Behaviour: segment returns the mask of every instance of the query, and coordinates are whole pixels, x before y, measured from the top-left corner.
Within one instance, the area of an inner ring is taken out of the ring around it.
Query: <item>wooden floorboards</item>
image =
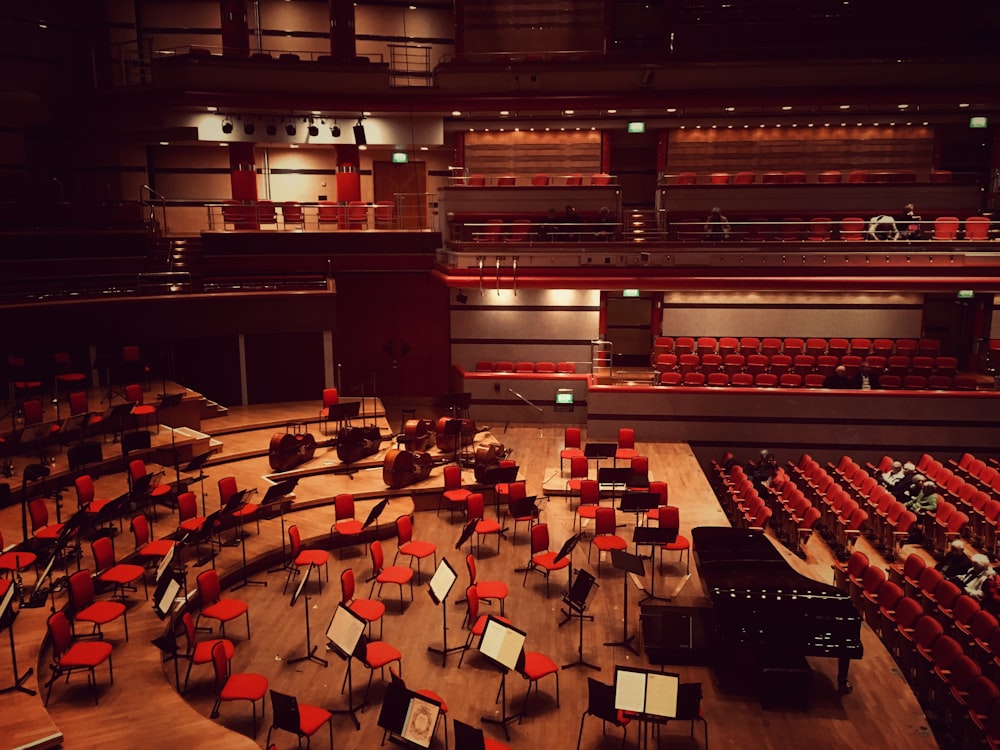
[[[174,669],[150,642],[166,629],[139,592],[130,596],[128,644],[117,624],[105,628],[115,648],[115,685],[107,684],[107,670],[98,669],[100,704],[96,708],[82,674],[55,685],[47,712],[39,699],[13,693],[0,696],[0,747],[19,747],[61,732],[65,748],[116,746],[245,748],[263,745],[271,719],[271,706],[252,739],[249,704],[225,704],[218,720],[208,719],[213,701],[210,665],[193,668],[189,692],[182,698],[174,688]],[[851,663],[852,694],[837,694],[835,660],[809,658],[814,671],[808,713],[793,705],[762,711],[751,672],[732,671],[719,680],[707,666],[667,665],[685,681],[701,681],[711,747],[747,750],[788,748],[905,747],[918,750],[938,747],[915,698],[877,637],[863,625],[864,659]],[[478,564],[479,579],[501,579],[510,585],[504,613],[527,634],[526,648],[546,653],[561,666],[582,658],[601,667],[600,672],[580,665],[559,671],[560,705],[556,705],[554,679],[544,678],[530,700],[530,715],[510,726],[511,748],[572,747],[585,708],[588,676],[611,683],[616,663],[648,666],[639,634],[638,602],[646,595],[605,560],[588,612],[595,620],[584,622],[581,655],[577,620],[560,626],[565,573],[554,574],[551,598],[546,598],[543,578],[515,573],[529,558],[528,538],[522,526],[516,540],[485,541]],[[223,593],[250,603],[252,639],[239,622],[226,629],[236,644],[233,670],[263,673],[274,688],[333,710],[347,709],[349,697],[340,691],[346,663],[326,648],[324,631],[340,597],[339,575],[344,566],[353,568],[361,595],[368,596],[371,563],[365,546],[353,546],[331,553],[331,582],[309,589],[310,637],[330,666],[289,660],[306,653],[305,598],[291,606],[283,572],[265,572],[276,564],[282,548],[282,518],[276,516],[251,529],[246,548],[253,579],[268,582]],[[431,565],[423,563],[424,578],[400,607],[396,586],[385,587],[384,639],[402,651],[403,676],[412,688],[432,688],[448,702],[448,716],[479,726],[481,717],[501,715],[494,701],[501,678],[497,670],[473,650],[458,669],[458,654],[449,655],[446,666],[426,647],[443,645],[443,610],[430,599],[426,584]],[[689,447],[683,444],[639,443],[640,451],[650,457],[651,477],[669,482],[671,503],[681,507],[682,534],[699,525],[723,525],[727,522]],[[297,523],[308,545],[329,546],[333,508],[324,501],[345,490],[375,497],[384,489],[379,470],[367,470],[351,476],[320,474],[301,481],[284,524]],[[533,425],[486,430],[512,452],[533,495],[558,482],[563,425]],[[446,604],[448,646],[464,643],[464,605],[457,604],[466,584],[465,548],[455,550],[462,523],[429,509],[415,512],[414,537],[433,541],[459,573],[459,580]],[[223,457],[266,447],[276,420],[303,418],[315,413],[315,404],[286,404],[230,410],[229,416],[203,424],[203,431],[268,422],[268,428],[222,435]],[[30,687],[47,678],[49,655],[42,644],[48,607],[22,610],[15,628],[19,669],[35,668]],[[337,748],[371,748],[383,740],[376,718],[386,682],[376,672],[359,731],[342,713],[333,717]],[[240,486],[266,488],[262,476],[271,472],[265,455],[207,467],[205,489],[208,510],[218,503],[217,479],[227,473],[237,477]],[[684,567],[670,561],[657,571],[656,594],[676,591],[675,604],[703,603],[706,598],[694,564],[691,578],[682,586]],[[554,547],[573,533],[573,514],[566,498],[554,497],[540,500],[541,520],[549,524]],[[790,564],[805,575],[832,582],[831,555],[818,535],[809,542],[805,561],[785,552]],[[621,735],[611,727],[603,739],[599,720],[590,718],[585,725],[582,748],[618,748]],[[436,507],[436,498],[407,495],[392,498],[380,525],[416,508]],[[686,722],[669,724],[660,747],[700,747],[701,729],[690,739]],[[225,547],[216,561],[221,574],[231,583],[242,578],[240,547]],[[8,544],[20,538],[19,507],[0,509],[0,525]],[[508,712],[520,712],[526,684],[516,673],[507,677]],[[125,484],[121,473],[98,478],[98,494],[118,494]],[[354,661],[352,703],[360,703],[369,673]],[[588,564],[586,539],[575,551],[574,564],[597,574],[596,549]],[[154,527],[158,536],[175,527],[177,518],[161,508]],[[602,644],[621,640],[624,622],[641,653]],[[10,683],[9,649],[1,643],[0,680]],[[132,548],[128,527],[116,543],[120,555]],[[294,747],[294,737],[280,732],[273,738],[279,748]],[[631,537],[632,515],[618,514],[624,536]],[[333,466],[336,460],[322,449],[312,461]],[[382,541],[389,563],[396,550],[394,538]],[[440,487],[442,469],[436,468],[425,484]],[[503,740],[501,729],[487,724],[486,735]],[[321,729],[312,746],[325,748],[327,734]],[[623,613],[623,586],[629,586],[629,612]],[[365,516],[374,499],[358,504],[358,516]],[[189,585],[201,568],[188,566]],[[440,728],[433,747],[443,747]],[[65,507],[76,507],[71,491]]]

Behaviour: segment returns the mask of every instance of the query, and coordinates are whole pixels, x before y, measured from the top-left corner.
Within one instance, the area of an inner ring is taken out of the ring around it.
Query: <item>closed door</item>
[[[395,203],[397,219],[395,224],[402,229],[427,229],[426,166],[422,161],[410,162],[402,164],[385,161],[374,161],[373,166],[373,184],[375,201],[391,201]]]

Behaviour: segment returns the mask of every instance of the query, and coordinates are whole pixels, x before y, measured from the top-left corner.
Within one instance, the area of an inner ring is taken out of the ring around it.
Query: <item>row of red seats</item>
[[[465,177],[454,178],[455,184],[469,186],[482,187],[487,185],[487,177],[483,174],[472,174]],[[590,176],[590,184],[596,186],[606,186],[612,184],[614,179],[612,175],[604,173],[595,173]],[[545,173],[537,173],[528,178],[531,186],[546,186],[554,184],[549,174]],[[515,186],[517,182],[517,175],[507,174],[509,175],[499,175],[494,178],[493,184],[497,186]],[[580,174],[568,174],[563,179],[563,184],[569,186],[582,186],[584,177]]]
[[[824,387],[827,376],[817,372],[811,372],[804,375],[794,372],[786,372],[780,375],[766,371],[753,374],[748,371],[741,371],[730,374],[726,372],[710,372],[694,371],[683,374],[677,371],[665,371],[659,374],[658,384],[669,386],[717,387],[808,388],[820,389]],[[954,376],[934,375],[927,377],[916,375],[908,375],[901,378],[894,375],[883,375],[880,381],[880,389],[885,390],[974,390],[978,387],[975,378],[970,376]]]
[[[990,218],[980,215],[971,215],[962,220],[957,216],[943,215],[936,218],[896,225],[896,230],[902,234],[898,237],[872,237],[868,232],[870,221],[858,216],[846,216],[838,220],[828,216],[816,216],[807,220],[801,217],[784,217],[779,220],[771,220],[761,217],[744,219],[728,218],[729,234],[725,239],[760,242],[813,242],[836,241],[848,242],[903,239],[908,241],[929,239],[933,241],[952,241],[960,239],[981,242],[989,240],[992,227]],[[671,224],[678,240],[694,240],[705,239],[704,219],[700,217],[672,219]]]
[[[725,354],[708,353],[703,355],[692,353],[678,355],[669,353],[655,355],[653,365],[658,372],[678,371],[682,374],[699,371],[707,374],[721,371],[733,374],[746,371],[753,375],[763,372],[770,372],[779,376],[787,372],[795,372],[801,375],[817,372],[825,376],[833,373],[838,365],[843,365],[847,370],[848,376],[855,376],[863,363],[867,363],[871,369],[879,373],[899,376],[920,375],[926,378],[935,375],[953,377],[957,374],[958,358],[947,356],[916,356],[894,355],[889,357],[870,355],[864,358],[858,355],[848,354],[839,357],[835,355],[787,354]]]
[[[886,645],[921,702],[939,725],[938,730],[956,738],[957,746],[968,747],[987,745],[994,748],[1000,736],[1000,639],[1000,625],[995,617],[924,561],[920,555],[911,554],[902,566],[885,570],[871,563],[864,553],[856,550],[845,563],[835,567],[835,583],[848,592],[865,619]]]
[[[743,355],[762,354],[768,356],[779,353],[793,356],[804,354],[815,356],[830,355],[839,357],[848,354],[863,357],[874,355],[888,358],[893,355],[908,356],[938,356],[941,352],[941,342],[935,339],[840,337],[793,337],[675,336],[659,336],[654,339],[652,354],[671,353],[677,354],[694,353],[701,355],[715,353],[722,355],[739,353]]]
[[[558,373],[571,374],[576,372],[576,365],[572,362],[552,362],[544,361],[540,362],[520,361],[498,361],[480,360],[475,363],[475,372],[520,373]]]
[[[906,170],[876,171],[856,169],[848,172],[846,182],[850,183],[917,182],[916,172]],[[763,184],[802,184],[810,182],[809,176],[805,171],[794,170],[785,172],[779,171],[768,171],[761,174],[759,181]],[[715,185],[736,184],[753,184],[758,181],[756,171],[744,170],[731,175],[727,172],[712,172],[707,175],[707,183]],[[825,170],[815,174],[813,182],[825,184],[840,183],[845,180],[841,170]],[[686,171],[677,173],[673,181],[676,185],[691,185],[699,183],[698,172]],[[933,183],[951,183],[952,173],[947,170],[934,170],[928,176],[927,181]]]

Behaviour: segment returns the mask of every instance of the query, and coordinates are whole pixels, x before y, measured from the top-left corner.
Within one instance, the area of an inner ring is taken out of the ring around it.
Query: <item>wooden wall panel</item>
[[[492,179],[499,175],[514,174],[518,176],[517,185],[529,185],[532,174],[548,173],[555,184],[561,184],[565,175],[575,173],[583,175],[587,183],[591,174],[600,172],[601,158],[601,141],[599,132],[565,133],[535,133],[522,131],[498,133],[466,133],[465,138],[465,165],[468,173],[483,174]]]

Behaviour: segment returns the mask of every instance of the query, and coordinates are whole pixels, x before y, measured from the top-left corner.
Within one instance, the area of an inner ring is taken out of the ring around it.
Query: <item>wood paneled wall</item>
[[[926,176],[933,166],[934,135],[931,129],[923,126],[873,126],[861,127],[839,124],[844,115],[834,114],[826,119],[817,118],[817,127],[779,128],[770,127],[678,129],[670,132],[667,159],[667,173],[672,174],[687,171],[703,173],[718,171],[804,171],[811,173],[828,170],[910,170]],[[837,124],[822,124],[837,119]]]
[[[562,184],[565,174],[580,173],[588,183],[590,175],[601,171],[601,135],[595,131],[564,133],[519,131],[499,133],[467,133],[464,137],[465,165],[469,173],[483,174],[489,177],[508,174],[518,175],[518,185],[528,185],[533,174],[548,173],[555,184]]]

